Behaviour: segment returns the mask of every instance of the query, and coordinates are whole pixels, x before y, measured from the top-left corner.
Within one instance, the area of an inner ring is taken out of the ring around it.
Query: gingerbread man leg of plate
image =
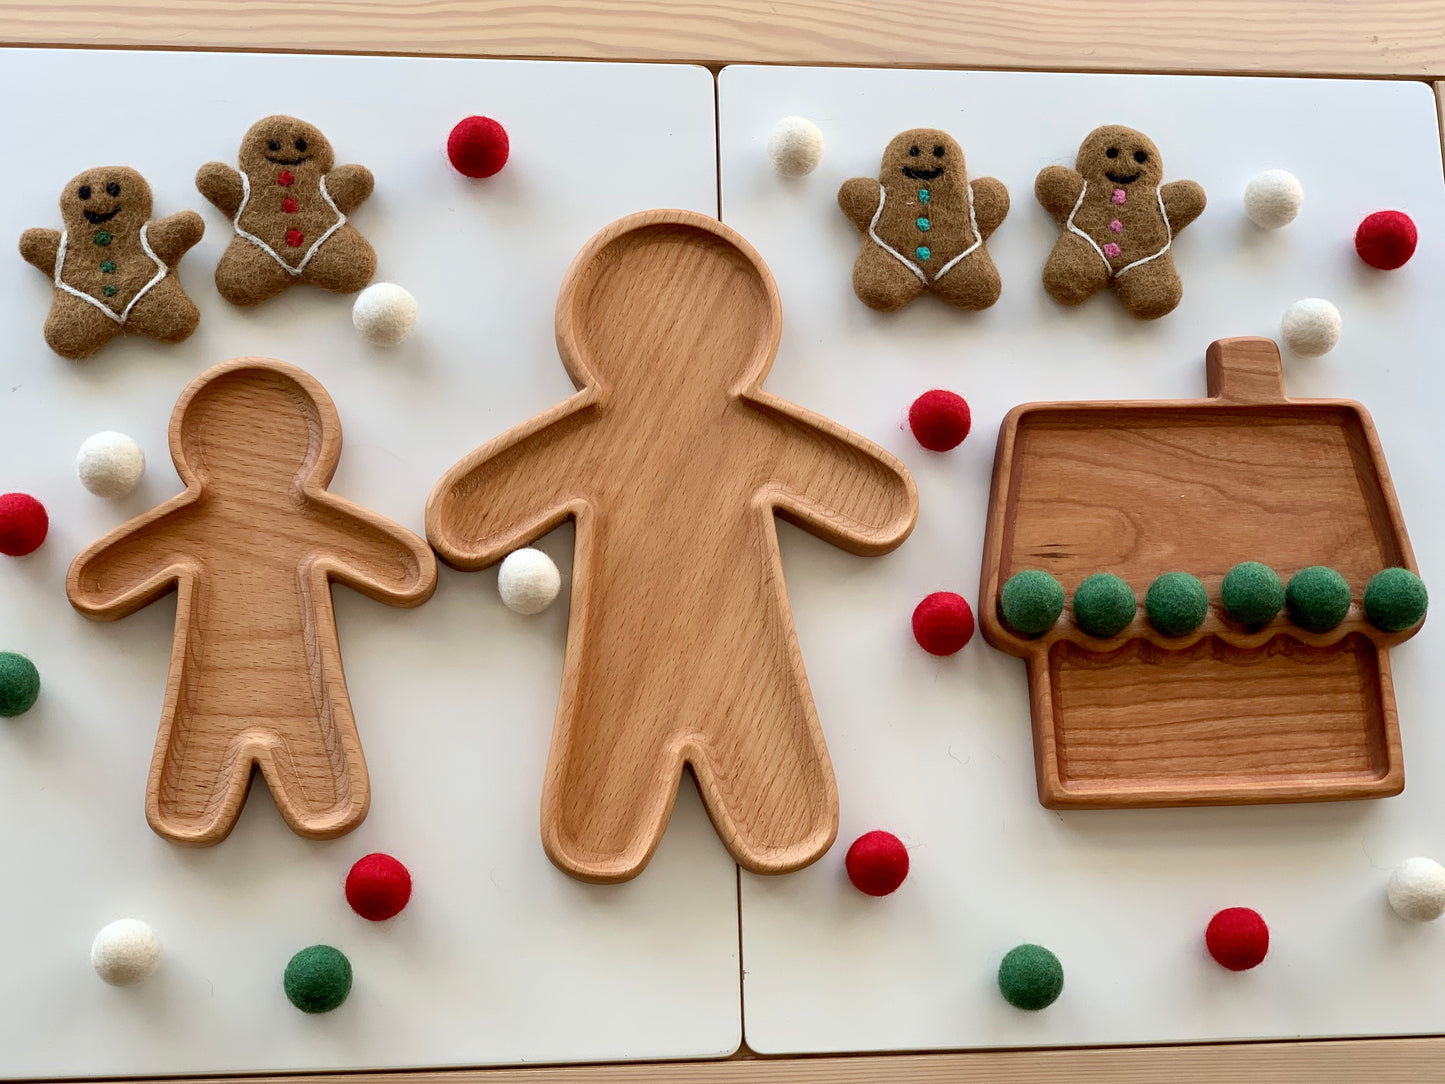
[[[341,227],[321,244],[302,270],[299,281],[340,293],[354,293],[365,287],[374,275],[376,266],[376,255],[371,245],[354,226],[348,224]]]
[[[971,311],[986,309],[997,301],[1001,293],[1001,277],[987,250],[981,247],[960,261],[931,284],[932,290],[943,300],[954,307]]]
[[[292,284],[294,277],[271,255],[250,240],[235,235],[218,263],[215,273],[215,281],[218,292],[229,302],[240,307],[254,306],[278,294]]]
[[[84,360],[121,332],[121,325],[90,302],[57,289],[44,328],[44,336],[47,343],[56,353],[70,360]]]
[[[1127,311],[1136,319],[1154,319],[1170,313],[1179,303],[1183,294],[1182,282],[1177,272],[1171,252],[1166,252],[1146,262],[1117,274],[1112,284]]]
[[[885,249],[870,240],[866,239],[854,265],[852,279],[856,295],[868,307],[877,311],[890,312],[903,308],[925,289],[924,281],[910,268]]]
[[[185,340],[197,327],[200,317],[199,309],[186,293],[174,274],[169,274],[135,303],[127,322],[127,330],[142,334],[164,343],[177,343]]]
[[[1071,232],[1061,232],[1043,268],[1043,283],[1047,292],[1060,304],[1075,305],[1082,303],[1109,283],[1110,269],[1098,251],[1086,239]]]

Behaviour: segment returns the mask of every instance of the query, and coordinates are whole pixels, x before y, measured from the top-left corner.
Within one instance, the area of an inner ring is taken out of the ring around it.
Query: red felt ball
[[[1410,217],[1402,211],[1386,210],[1370,214],[1360,223],[1355,236],[1355,247],[1361,259],[1373,268],[1384,270],[1396,269],[1406,263],[1415,251],[1418,238],[1417,228]]]
[[[1269,944],[1269,930],[1263,918],[1254,910],[1242,907],[1233,907],[1219,911],[1210,921],[1205,934],[1208,951],[1219,964],[1233,971],[1242,971],[1255,967],[1265,959]]]
[[[447,152],[452,165],[465,176],[476,178],[490,177],[502,169],[509,157],[509,139],[506,131],[500,123],[488,117],[471,116],[462,120],[452,130],[447,141]]]
[[[406,906],[412,892],[412,881],[408,869],[392,856],[374,852],[358,860],[351,869],[346,880],[345,892],[348,903],[358,915],[372,921],[381,921],[394,917]]]
[[[967,401],[955,393],[941,389],[933,389],[915,399],[909,411],[909,424],[916,438],[925,449],[938,452],[950,450],[960,444],[967,436],[971,427],[971,413]]]
[[[909,858],[906,848],[897,837],[887,831],[875,830],[860,836],[849,848],[845,861],[849,879],[858,890],[871,896],[881,897],[892,893],[902,884],[909,870]]]
[[[975,630],[974,615],[967,601],[959,595],[951,592],[936,592],[923,599],[914,610],[912,618],[913,633],[918,643],[925,651],[937,656],[949,656],[962,649],[971,639]]]
[[[48,515],[43,505],[30,495],[22,493],[7,493],[0,496],[0,553],[12,556],[24,556],[36,550],[43,542],[47,535],[49,523]]]

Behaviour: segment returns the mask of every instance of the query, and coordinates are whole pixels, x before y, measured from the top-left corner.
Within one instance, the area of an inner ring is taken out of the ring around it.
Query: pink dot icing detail
[[[1102,250],[1107,257],[1112,258],[1119,256],[1121,252],[1120,246],[1112,241],[1102,246]]]
[[[1112,202],[1117,205],[1123,205],[1126,201],[1127,195],[1125,190],[1121,188],[1116,188],[1113,193],[1112,198]]]
[[[1118,233],[1123,233],[1123,225],[1119,220],[1115,219],[1108,224],[1108,227],[1111,232]]]

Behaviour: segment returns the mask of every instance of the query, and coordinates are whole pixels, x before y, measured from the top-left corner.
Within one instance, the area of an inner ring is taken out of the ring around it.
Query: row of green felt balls
[[[1272,568],[1257,561],[1234,565],[1221,582],[1221,602],[1226,615],[1243,625],[1256,629],[1274,619],[1285,608],[1294,622],[1312,633],[1326,632],[1338,626],[1348,614],[1352,596],[1348,583],[1337,570],[1316,565],[1296,572],[1286,586]],[[1002,620],[1016,633],[1034,637],[1051,629],[1062,613],[1065,597],[1063,585],[1050,573],[1037,569],[1018,572],[1003,585],[1000,598]],[[1145,611],[1151,625],[1164,636],[1183,636],[1198,630],[1207,616],[1210,601],[1201,580],[1186,572],[1167,572],[1156,578],[1145,593]],[[1404,568],[1388,568],[1373,576],[1366,587],[1362,603],[1367,620],[1388,633],[1410,629],[1425,616],[1429,598],[1420,577]],[[1104,639],[1119,634],[1133,621],[1138,606],[1133,591],[1121,577],[1101,572],[1085,578],[1074,592],[1073,620],[1086,634]]]

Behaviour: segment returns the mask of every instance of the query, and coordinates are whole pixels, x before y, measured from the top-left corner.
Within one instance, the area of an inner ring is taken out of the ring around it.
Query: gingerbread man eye
[[[1106,151],[1106,157],[1113,159],[1118,157],[1119,151],[1117,147],[1109,147]]]
[[[1134,152],[1133,157],[1136,163],[1143,164],[1147,162],[1149,157],[1147,153],[1141,150]]]
[[[78,188],[77,193],[78,197],[83,201],[88,200],[91,196],[91,188],[87,185],[82,185]]]
[[[115,182],[111,182],[106,185],[106,192],[113,197],[118,197],[120,193],[120,186]]]
[[[935,145],[932,152],[935,157],[943,157],[945,152],[943,145]]]
[[[295,147],[298,152],[305,152],[307,148],[307,144],[306,140],[297,138],[294,143]]]
[[[920,148],[915,145],[910,148],[909,154],[914,157],[919,156],[920,152]]]
[[[276,140],[270,140],[268,143],[268,149],[274,152],[280,150],[280,142]]]

